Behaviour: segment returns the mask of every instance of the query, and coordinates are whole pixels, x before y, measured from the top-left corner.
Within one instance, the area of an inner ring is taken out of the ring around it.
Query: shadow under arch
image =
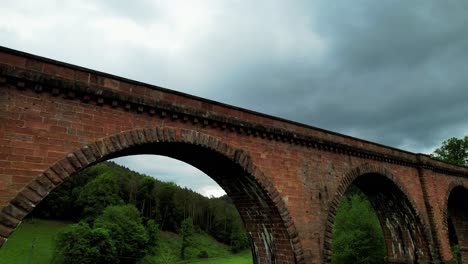
[[[285,204],[272,182],[255,166],[247,152],[233,147],[212,136],[195,131],[169,127],[152,127],[127,131],[103,138],[85,145],[58,161],[28,184],[0,213],[0,237],[5,241],[25,216],[45,197],[64,180],[85,168],[99,162],[118,157],[135,154],[156,154],[175,158],[190,164],[204,172],[218,183],[233,201],[240,214],[246,229],[250,236],[252,250],[254,257],[254,263],[305,263],[302,252],[302,248],[296,229]]]
[[[409,194],[397,178],[392,175],[388,170],[383,167],[377,167],[371,164],[365,163],[347,172],[337,189],[336,193],[330,205],[325,228],[325,236],[324,257],[325,263],[331,263],[332,255],[332,249],[331,245],[333,233],[333,227],[335,218],[340,202],[350,185],[354,185],[360,189],[367,197],[376,213],[383,231],[387,254],[387,263],[423,263],[430,262],[434,257],[428,239],[428,230],[422,222],[414,202],[410,198]]]
[[[459,246],[462,263],[468,263],[468,202],[468,185],[464,183],[460,178],[451,182],[448,187],[444,201],[443,210],[443,223],[446,231],[447,240],[452,244],[456,244]],[[453,256],[453,262],[456,256]]]

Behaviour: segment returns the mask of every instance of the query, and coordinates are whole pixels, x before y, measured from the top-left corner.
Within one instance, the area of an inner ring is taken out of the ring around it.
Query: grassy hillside
[[[165,264],[182,263],[187,264],[191,263],[204,264],[248,264],[252,263],[252,257],[250,251],[245,251],[239,254],[231,254],[229,247],[216,241],[216,240],[204,233],[195,233],[193,240],[193,246],[188,248],[186,254],[186,260],[179,259],[180,247],[181,240],[177,234],[162,231],[160,245],[156,256],[147,256],[139,263],[144,264]],[[46,220],[29,220],[22,223],[12,235],[5,245],[0,250],[0,263],[17,264],[26,264],[31,259],[31,264],[49,264],[52,258],[53,243],[55,235],[69,223]],[[208,258],[201,258],[199,257],[204,250],[207,254]]]
[[[248,264],[252,263],[252,257],[250,251],[245,251],[239,254],[232,254],[228,246],[218,242],[213,238],[204,233],[195,233],[193,238],[193,245],[186,250],[186,260],[179,259],[181,244],[181,240],[179,235],[169,232],[161,232],[161,243],[156,256],[147,256],[139,263],[144,264],[159,264],[180,263],[215,264]],[[206,252],[205,256],[201,257],[205,251]]]
[[[13,233],[5,244],[0,250],[0,263],[17,264],[27,264],[30,258],[32,264],[46,264],[50,263],[52,256],[53,243],[55,234],[66,226],[66,222],[53,221],[47,220],[28,220],[19,225],[17,230]]]
[[[188,263],[199,264],[249,264],[253,263],[251,254],[248,250],[239,254],[231,255],[221,258],[212,258],[208,259],[198,260],[189,261]]]

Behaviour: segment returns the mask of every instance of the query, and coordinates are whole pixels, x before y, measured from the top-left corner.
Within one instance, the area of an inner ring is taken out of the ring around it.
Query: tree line
[[[93,248],[95,252],[89,252],[89,259],[95,259],[97,255],[101,255],[99,263],[134,263],[148,253],[154,253],[157,246],[158,234],[159,230],[179,233],[183,240],[181,252],[182,258],[186,247],[190,246],[190,233],[198,231],[206,232],[220,242],[229,245],[232,251],[236,252],[249,247],[249,241],[241,219],[231,200],[226,196],[215,198],[207,198],[189,189],[181,187],[171,182],[163,182],[151,177],[130,170],[113,162],[102,162],[86,169],[71,177],[53,191],[36,207],[31,216],[46,219],[69,221],[79,223],[69,227],[60,234],[57,240],[57,253],[56,262],[71,263],[78,257],[71,254],[74,252],[82,257],[84,248]],[[68,241],[79,239],[83,248],[73,248]],[[124,242],[129,248],[121,248],[125,239],[133,240]],[[68,259],[64,259],[68,253]]]

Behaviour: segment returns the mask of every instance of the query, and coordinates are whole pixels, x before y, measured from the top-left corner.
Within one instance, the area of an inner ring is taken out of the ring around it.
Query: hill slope
[[[69,223],[66,222],[47,220],[29,220],[22,223],[10,237],[3,247],[0,250],[0,263],[19,264],[29,263],[29,259],[33,263],[47,264],[51,262],[54,238],[56,234]]]
[[[54,238],[57,233],[70,223],[50,220],[30,219],[22,223],[0,250],[0,263],[11,264],[22,264],[26,263],[37,264],[49,264],[52,260]],[[187,260],[180,260],[179,257],[181,240],[177,234],[169,232],[161,232],[161,244],[155,256],[148,256],[139,262],[142,264],[163,264],[182,263],[187,264],[191,263],[204,264],[248,264],[252,263],[252,257],[250,251],[244,251],[239,254],[232,254],[229,247],[223,244],[218,242],[213,238],[203,232],[195,233],[193,240],[195,241],[194,245],[187,250]],[[199,255],[204,250],[207,254],[208,258],[200,258]]]

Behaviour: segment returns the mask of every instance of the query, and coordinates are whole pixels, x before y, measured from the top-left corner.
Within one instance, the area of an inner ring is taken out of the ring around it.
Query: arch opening
[[[68,259],[80,258],[70,256],[73,251],[69,253],[63,251],[64,247],[70,246],[66,240],[47,250],[45,235],[39,232],[48,226],[61,226],[67,223],[67,229],[74,227],[76,223],[87,224],[94,231],[109,206],[121,208],[128,205],[140,213],[136,220],[143,225],[148,233],[152,229],[151,223],[157,224],[161,233],[138,248],[147,252],[141,263],[175,263],[178,259],[186,261],[199,261],[203,258],[234,258],[230,253],[242,253],[235,258],[250,260],[245,263],[252,263],[252,255],[248,251],[251,247],[242,221],[231,200],[227,197],[211,198],[205,197],[190,189],[181,187],[185,180],[189,183],[187,178],[181,178],[177,172],[188,175],[198,182],[203,181],[211,181],[209,177],[186,163],[169,158],[143,157],[131,156],[135,159],[127,165],[137,164],[141,169],[141,166],[158,167],[163,169],[143,174],[141,170],[130,169],[124,163],[118,164],[113,159],[109,162],[100,162],[77,173],[55,189],[31,212],[25,222],[5,245],[4,251],[0,249],[0,258],[10,255],[14,247],[16,252],[21,251],[25,253],[11,258],[13,262],[27,262],[28,253],[54,259],[64,259],[56,263],[69,263]],[[118,263],[124,263],[142,255],[136,250],[126,250],[124,255],[120,249],[109,256],[123,256]],[[189,234],[192,242],[187,242],[183,256],[179,255],[183,234]],[[34,242],[42,246],[34,250],[29,247],[33,239],[38,239]],[[93,243],[95,239],[90,235],[81,244]],[[181,228],[188,223],[192,226],[184,233]],[[165,180],[161,180],[158,171],[166,174]],[[103,255],[105,251],[101,249],[99,254]],[[49,262],[46,258],[41,262]],[[60,234],[53,233],[58,238]],[[86,256],[86,261],[92,257]],[[183,170],[176,170],[182,166]],[[85,251],[91,247],[84,247]],[[127,226],[129,222],[122,225]],[[216,244],[212,239],[216,239]]]
[[[350,185],[341,200],[338,208],[333,227],[332,254],[332,264],[357,263],[363,263],[372,264],[382,263],[386,256],[386,252],[383,232],[379,220],[366,195],[358,188],[354,185]]]
[[[154,129],[126,132],[120,135],[112,136],[87,145],[54,164],[50,168],[40,175],[41,179],[50,178],[64,178],[75,175],[79,171],[99,162],[123,156],[142,154],[152,154],[170,157],[187,163],[201,170],[218,183],[232,200],[240,215],[250,239],[255,263],[303,263],[300,245],[294,226],[284,203],[273,185],[255,166],[246,152],[239,149],[235,149],[209,136],[190,131],[172,131],[164,129],[163,140],[155,140],[147,133],[160,133],[162,129]],[[20,193],[3,211],[9,218],[13,216],[13,220],[6,225],[13,230],[25,214],[21,213],[17,214],[17,210],[30,212],[32,207],[24,201],[25,195]],[[37,185],[37,180],[27,186],[28,191],[33,190],[42,197],[37,201],[33,201],[34,205],[38,203],[49,193],[42,193],[43,187]],[[3,232],[2,236],[6,238],[10,235],[11,231]],[[94,160],[85,158],[89,155],[96,156]],[[131,138],[130,143],[126,142],[121,138]],[[57,186],[45,187],[49,191]],[[190,136],[184,137],[183,133],[188,133]]]
[[[351,183],[347,185],[344,189],[347,193],[355,188],[365,197],[374,211],[380,225],[380,229],[383,233],[383,240],[385,255],[385,259],[380,262],[395,263],[417,263],[430,261],[431,254],[423,226],[412,204],[408,199],[404,191],[393,181],[385,175],[373,172],[360,174],[360,175],[350,180]],[[345,199],[340,196],[338,201]],[[333,257],[333,248],[331,254]]]
[[[295,258],[279,246],[286,245],[291,246],[285,225],[277,224],[283,222],[278,210],[266,191],[248,171],[237,163],[227,157],[207,148],[201,146],[184,143],[164,142],[165,143],[149,144],[140,145],[117,152],[108,157],[109,159],[117,157],[140,154],[152,154],[164,156],[176,159],[185,162],[202,171],[216,182],[226,193],[228,197],[232,200],[240,215],[252,244],[252,252],[255,263],[277,263],[283,257]]]
[[[447,220],[449,240],[452,251],[453,258],[459,263],[468,263],[468,195],[468,191],[465,187],[461,186],[457,186],[452,189],[449,196],[447,204]]]

